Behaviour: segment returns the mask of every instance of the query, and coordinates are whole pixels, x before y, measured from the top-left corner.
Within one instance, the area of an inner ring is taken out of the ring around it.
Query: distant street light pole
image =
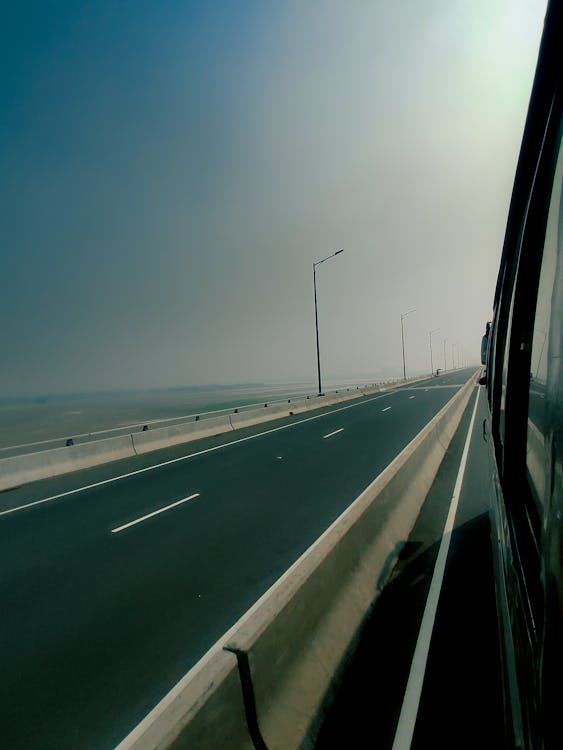
[[[452,369],[456,369],[455,358],[455,350],[456,344],[454,343],[451,344],[452,352]]]
[[[404,334],[404,326],[403,322],[406,317],[410,314],[416,312],[416,309],[412,309],[404,313],[401,313],[401,326],[402,346],[403,368],[403,372],[404,380],[406,380],[406,367],[405,357]]]
[[[443,342],[444,356],[444,371],[447,371],[446,349],[446,343],[448,340],[446,337]]]
[[[317,297],[316,278],[316,269],[319,265],[343,252],[345,250],[341,249],[313,264],[314,297],[315,313],[316,343],[317,360],[318,382],[318,396],[322,396],[320,356],[318,321]]]
[[[432,335],[440,330],[439,328],[429,331],[429,345],[430,351],[431,369],[431,373],[433,376],[434,370],[433,365],[433,361],[432,340]]]

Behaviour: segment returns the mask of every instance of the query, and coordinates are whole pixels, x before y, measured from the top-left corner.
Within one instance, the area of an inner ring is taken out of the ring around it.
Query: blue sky
[[[5,363],[0,374],[0,395],[225,382],[315,378],[311,262],[342,246],[346,252],[319,270],[319,298],[323,368],[328,376],[349,378],[401,372],[399,312],[416,307],[407,327],[407,359],[411,372],[428,369],[427,331],[437,328],[436,347],[445,336],[476,361],[483,324],[489,316],[509,199],[545,10],[545,2],[347,2],[72,2],[11,4],[0,29],[0,177],[3,273],[0,283],[1,346]]]

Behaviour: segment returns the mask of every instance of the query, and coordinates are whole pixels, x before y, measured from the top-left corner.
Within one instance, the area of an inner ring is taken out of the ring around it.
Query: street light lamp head
[[[328,260],[333,258],[337,255],[345,251],[343,250],[345,249],[341,249],[324,258],[316,262],[313,262],[313,269],[314,269],[321,264]]]

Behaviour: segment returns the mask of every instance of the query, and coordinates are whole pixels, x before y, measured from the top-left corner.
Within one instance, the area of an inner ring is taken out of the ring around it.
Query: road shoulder
[[[412,748],[497,747],[501,744],[502,704],[489,520],[483,468],[486,464],[480,428],[484,413],[484,400],[481,396],[472,437],[466,473],[451,539],[445,574],[434,626]],[[342,673],[341,680],[318,736],[316,749],[371,746],[385,748],[392,747],[414,651],[474,404],[472,397],[445,457],[414,528],[401,553],[390,582],[378,600],[362,631],[357,648]]]

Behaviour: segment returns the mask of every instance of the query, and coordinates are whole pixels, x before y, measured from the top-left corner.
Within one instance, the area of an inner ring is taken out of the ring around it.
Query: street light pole
[[[401,328],[402,346],[403,368],[403,372],[404,380],[406,380],[406,367],[405,356],[404,333],[404,327],[403,320],[410,314],[416,311],[416,309],[412,309],[404,313],[401,313]]]
[[[432,339],[432,335],[440,330],[439,328],[429,331],[429,345],[430,351],[431,371],[431,375],[435,374],[434,373],[433,362]]]
[[[444,372],[447,371],[446,349],[446,343],[448,340],[446,337],[443,342],[444,356]]]
[[[321,380],[320,357],[319,341],[318,322],[317,300],[316,277],[316,268],[314,262],[313,264],[314,295],[315,317],[316,341],[317,364],[318,378],[318,395],[320,396],[322,392],[321,389]]]
[[[316,344],[317,362],[318,384],[318,396],[322,396],[320,354],[319,336],[318,323],[317,291],[316,282],[316,269],[319,265],[343,252],[345,250],[341,249],[317,262],[313,262],[314,299],[315,313]]]

